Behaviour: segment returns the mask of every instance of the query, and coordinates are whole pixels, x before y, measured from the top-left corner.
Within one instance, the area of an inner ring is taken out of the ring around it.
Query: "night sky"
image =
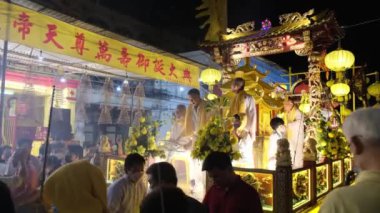
[[[228,5],[228,21],[229,27],[235,27],[239,24],[252,20],[256,22],[256,28],[259,28],[259,23],[267,17],[271,20],[273,26],[278,25],[278,16],[285,13],[296,12],[304,13],[310,9],[314,8],[316,13],[320,12],[325,9],[330,9],[335,11],[338,21],[341,26],[346,26],[356,24],[365,21],[380,18],[380,13],[375,1],[364,0],[347,2],[349,1],[327,0],[260,0],[229,0]],[[198,28],[202,21],[194,17],[196,13],[195,8],[201,4],[201,0],[97,0],[102,5],[108,7],[121,13],[126,14],[155,27],[159,29],[164,29],[180,35],[194,42],[194,48],[183,51],[189,51],[197,49],[197,44],[201,42],[206,31]],[[350,28],[345,30],[346,35],[342,42],[342,48],[352,51],[356,57],[356,65],[362,65],[367,62],[368,68],[368,72],[380,69],[380,58],[378,54],[380,47],[379,37],[378,33],[380,29],[380,20],[373,23]],[[292,66],[294,71],[303,71],[307,70],[307,58],[298,56],[294,52],[266,57],[285,68]],[[337,44],[330,47],[329,51],[336,49]]]

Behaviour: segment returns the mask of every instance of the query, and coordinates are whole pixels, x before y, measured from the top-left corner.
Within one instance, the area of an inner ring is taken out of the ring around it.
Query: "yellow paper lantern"
[[[354,57],[353,53],[347,50],[339,49],[336,50],[329,53],[325,56],[325,64],[330,70],[338,72],[341,72],[352,67],[355,61],[355,57]]]
[[[342,97],[347,95],[348,93],[349,95],[350,89],[349,85],[348,85],[344,83],[336,83],[331,86],[331,90],[332,94],[338,97]]]
[[[201,81],[206,84],[210,86],[210,85],[214,85],[221,80],[222,74],[219,70],[211,68],[206,68],[208,69],[203,70],[200,77]]]
[[[376,81],[376,82],[370,85],[367,90],[368,91],[368,95],[369,94],[377,99],[377,100],[380,99],[380,82],[378,81]]]

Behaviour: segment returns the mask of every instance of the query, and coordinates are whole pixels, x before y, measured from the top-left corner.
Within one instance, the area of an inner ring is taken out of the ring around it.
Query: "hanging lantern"
[[[203,70],[200,77],[202,82],[210,86],[213,85],[214,85],[221,80],[222,74],[219,70],[211,68],[206,68],[208,69]]]
[[[329,53],[325,56],[325,64],[330,70],[338,72],[341,72],[352,67],[354,63],[355,59],[355,58],[352,52],[338,48],[338,49],[333,51]]]
[[[370,85],[367,90],[370,95],[376,98],[377,101],[380,101],[380,81],[376,81],[376,82]]]
[[[331,91],[334,96],[341,97],[346,96],[350,91],[350,86],[345,83],[336,83],[331,86]]]

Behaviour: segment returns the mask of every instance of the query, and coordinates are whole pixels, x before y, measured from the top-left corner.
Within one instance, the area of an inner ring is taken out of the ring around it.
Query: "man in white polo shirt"
[[[343,125],[343,130],[346,137],[350,143],[351,153],[352,153],[355,167],[359,170],[359,175],[353,185],[336,189],[326,196],[319,213],[355,213],[359,212],[374,213],[380,212],[380,109],[370,108],[365,109],[361,109],[351,114],[345,121]]]

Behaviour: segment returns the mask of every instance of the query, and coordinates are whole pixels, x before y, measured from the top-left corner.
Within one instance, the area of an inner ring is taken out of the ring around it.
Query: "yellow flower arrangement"
[[[224,152],[229,154],[232,159],[236,160],[241,158],[241,154],[237,148],[236,149],[238,140],[230,134],[230,132],[225,126],[226,120],[224,120],[218,116],[212,118],[209,122],[204,129],[199,130],[197,139],[196,140],[192,152],[192,157],[197,159],[204,160],[208,154],[214,151]]]
[[[145,117],[140,117],[138,125],[133,127],[129,137],[126,142],[126,153],[128,154],[133,153],[137,153],[145,157],[157,157],[155,156],[165,157],[165,153],[161,146],[157,146],[156,139],[159,128],[161,125],[161,121],[152,121],[150,117]]]
[[[327,122],[323,120],[319,121],[319,125],[317,133],[317,137],[318,141],[317,148],[319,152],[322,157],[326,157],[332,159],[342,159],[348,156],[349,156],[349,145],[346,138],[345,137],[341,128],[342,127],[332,127],[330,121]]]

